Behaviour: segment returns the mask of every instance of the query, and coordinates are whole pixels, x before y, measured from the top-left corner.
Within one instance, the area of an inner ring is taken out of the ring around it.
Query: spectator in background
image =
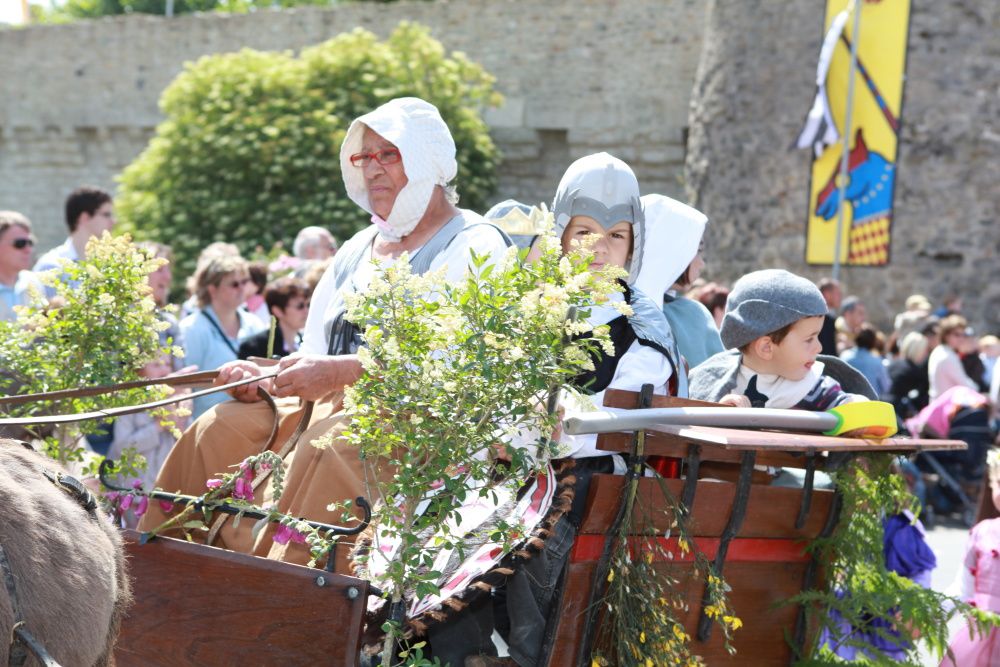
[[[186,287],[189,296],[181,306],[181,318],[185,317],[198,311],[198,306],[196,278],[200,269],[214,259],[220,257],[241,257],[240,249],[234,244],[225,242],[213,242],[204,248],[199,254],[196,264],[195,274],[187,278]]]
[[[0,211],[0,320],[13,321],[16,317],[14,306],[27,304],[32,294],[37,294],[40,299],[43,292],[42,285],[30,271],[35,238],[32,234],[31,223],[24,215],[14,211]]]
[[[306,273],[316,264],[329,261],[335,254],[338,248],[336,240],[328,230],[317,226],[312,226],[301,229],[293,243],[293,253],[298,265],[293,275],[298,278],[305,278]]]
[[[978,391],[979,387],[965,372],[960,357],[966,346],[966,340],[969,334],[966,320],[961,315],[951,315],[940,321],[939,328],[940,344],[933,349],[928,360],[929,388],[929,398],[933,400],[947,390],[955,386],[963,386]]]
[[[34,272],[42,272],[60,267],[63,262],[68,261],[76,262],[85,257],[86,243],[94,236],[99,236],[105,232],[110,232],[115,223],[111,194],[101,189],[92,187],[81,187],[71,193],[65,203],[65,218],[70,234],[64,243],[47,252],[40,257],[34,267]],[[55,293],[55,289],[46,288],[46,294],[50,299]]]
[[[838,348],[841,352],[854,346],[855,337],[867,319],[867,312],[864,304],[857,296],[850,296],[842,301],[841,314],[836,323],[838,339]]]
[[[184,318],[180,324],[185,343],[186,363],[195,365],[201,370],[213,370],[230,361],[238,360],[239,341],[264,329],[264,325],[258,318],[240,309],[245,299],[246,287],[250,281],[247,262],[243,258],[225,255],[210,260],[195,273],[194,280],[199,311]],[[231,399],[228,394],[221,392],[193,399],[192,421],[214,405]]]
[[[831,278],[822,278],[817,285],[828,307],[828,312],[824,317],[824,321],[818,337],[822,347],[822,354],[836,356],[837,350],[836,320],[842,301],[842,291],[839,282]]]
[[[247,295],[245,306],[246,310],[255,316],[262,322],[266,324],[270,321],[270,314],[264,296],[264,291],[267,285],[269,268],[267,262],[256,261],[250,263],[248,268],[250,280],[248,284]]]
[[[267,285],[264,291],[264,298],[269,312],[276,320],[273,353],[268,355],[269,328],[247,338],[241,342],[239,349],[239,359],[245,359],[252,357],[283,357],[298,350],[302,339],[302,333],[308,313],[310,291],[307,283],[302,279],[291,277],[283,277]]]
[[[317,226],[311,226],[301,229],[293,243],[293,255],[303,261],[321,261],[333,257],[338,248],[336,240],[328,230]]]
[[[721,326],[722,320],[725,314],[726,303],[730,292],[728,288],[723,285],[712,282],[706,284],[697,291],[693,290],[689,291],[687,296],[697,300],[703,304],[711,313],[717,329]]]
[[[994,335],[986,335],[979,339],[979,355],[984,368],[984,375],[983,380],[987,386],[992,385],[992,381],[997,360],[1000,355],[1000,338]]]
[[[870,324],[864,324],[857,334],[854,347],[844,351],[840,356],[843,360],[863,374],[878,396],[885,394],[890,390],[890,379],[888,373],[881,357],[875,353],[878,343],[878,333]]]
[[[163,259],[167,261],[157,269],[149,274],[148,279],[157,312],[158,318],[168,323],[169,327],[160,333],[160,347],[176,346],[183,349],[183,339],[178,320],[169,310],[169,296],[173,278],[172,269],[173,256],[171,248],[164,244],[153,242],[142,242],[137,245],[143,249],[152,257]],[[183,357],[171,357],[171,368],[175,371],[180,370],[183,363]]]
[[[315,262],[310,266],[303,277],[308,287],[308,293],[311,295],[315,290],[320,280],[333,261],[333,257],[328,259]]]
[[[926,363],[930,350],[928,337],[919,332],[910,332],[901,341],[899,347],[900,355],[888,367],[890,387],[883,399],[894,404],[897,414],[903,419],[911,417],[925,407],[928,402],[929,381]]]
[[[985,380],[986,370],[985,365],[980,355],[980,348],[977,339],[975,338],[973,329],[970,327],[966,329],[966,336],[960,351],[960,356],[963,368],[968,376],[978,387],[978,391],[984,394],[988,393],[989,387],[989,382]]]
[[[943,305],[933,312],[934,315],[942,319],[950,315],[960,315],[962,312],[962,297],[955,294],[950,294],[943,300]]]

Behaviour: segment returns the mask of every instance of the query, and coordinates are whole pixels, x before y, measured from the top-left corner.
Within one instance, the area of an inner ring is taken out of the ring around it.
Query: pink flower
[[[141,496],[138,500],[135,507],[134,512],[137,517],[139,517],[146,513],[147,509],[148,509],[149,499],[147,496]]]
[[[279,524],[273,537],[273,541],[279,544],[285,545],[290,541],[297,543],[306,543],[305,536],[300,532],[294,528],[283,524]]]
[[[252,503],[254,498],[252,484],[243,477],[237,477],[234,484],[233,498],[245,500]]]
[[[116,491],[109,491],[104,494],[104,498],[112,504],[116,504],[120,497],[120,493]]]
[[[215,478],[206,481],[206,487],[210,489],[217,489],[223,486],[223,480]]]
[[[141,490],[143,486],[142,480],[139,479],[135,479],[132,483],[132,487],[137,490]]]
[[[133,500],[133,496],[130,494],[125,494],[121,496],[119,507],[120,511],[125,511],[131,507]]]
[[[161,510],[165,513],[172,512],[174,508],[174,504],[172,502],[165,500],[159,500],[159,506]]]

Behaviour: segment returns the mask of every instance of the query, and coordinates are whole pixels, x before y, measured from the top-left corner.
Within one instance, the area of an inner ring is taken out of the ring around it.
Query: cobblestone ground
[[[962,561],[969,529],[955,521],[943,520],[932,530],[927,531],[927,541],[936,554],[938,564],[932,575],[932,586],[934,590],[945,591],[951,584]],[[922,662],[929,667],[938,665],[937,661],[932,659],[925,650],[922,654]]]

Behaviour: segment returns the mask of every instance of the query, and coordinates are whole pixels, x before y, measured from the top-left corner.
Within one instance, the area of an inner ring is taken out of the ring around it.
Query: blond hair
[[[199,306],[203,308],[211,304],[211,299],[208,288],[212,285],[218,287],[225,276],[234,273],[248,273],[248,262],[240,256],[224,255],[212,258],[199,267],[193,277],[194,288]]]

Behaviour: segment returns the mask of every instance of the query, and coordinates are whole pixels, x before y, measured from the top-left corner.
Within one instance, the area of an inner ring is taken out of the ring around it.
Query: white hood
[[[664,294],[682,275],[696,255],[707,223],[707,216],[694,208],[663,195],[652,194],[641,197],[645,218],[645,242],[643,250],[644,260],[633,283],[638,289],[662,306]]]
[[[393,242],[411,233],[425,213],[435,186],[448,184],[457,175],[456,149],[454,141],[436,107],[418,98],[408,97],[395,99],[356,119],[349,128],[340,152],[340,160],[343,177],[348,196],[363,209],[375,215],[370,204],[362,170],[351,165],[350,156],[361,151],[364,130],[366,126],[395,145],[400,151],[408,182],[398,194],[389,217],[383,222],[377,221],[381,234]]]

